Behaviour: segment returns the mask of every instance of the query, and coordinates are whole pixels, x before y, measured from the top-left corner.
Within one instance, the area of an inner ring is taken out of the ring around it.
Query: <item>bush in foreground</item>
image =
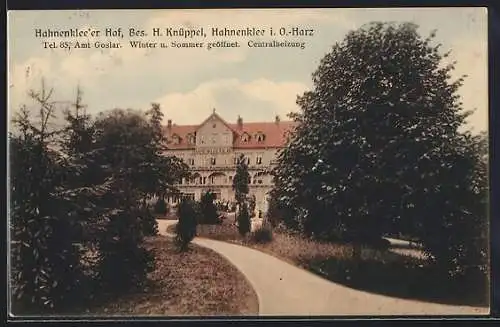
[[[181,251],[187,250],[188,244],[192,241],[196,234],[197,220],[198,214],[196,206],[196,203],[189,199],[183,199],[179,205],[178,210],[179,221],[176,225],[176,241],[177,245]]]

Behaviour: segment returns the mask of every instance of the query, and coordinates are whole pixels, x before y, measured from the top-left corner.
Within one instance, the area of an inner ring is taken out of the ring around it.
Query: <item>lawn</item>
[[[267,243],[255,243],[250,237],[242,238],[238,233],[237,228],[226,221],[221,225],[200,225],[197,230],[198,237],[204,237],[249,246],[315,273],[327,279],[355,289],[396,297],[421,300],[430,302],[461,305],[489,306],[487,282],[479,279],[460,283],[452,283],[447,276],[442,277],[417,250],[396,248],[388,250],[377,250],[364,247],[359,258],[354,258],[352,246],[347,244],[322,243],[283,231],[274,231],[272,241]],[[174,233],[175,227],[171,226],[169,231]]]
[[[146,245],[154,250],[157,264],[155,270],[150,274],[147,287],[141,292],[131,294],[102,303],[96,303],[83,311],[87,314],[98,315],[124,315],[177,316],[250,315],[258,315],[258,300],[256,295],[246,278],[232,265],[214,251],[191,244],[189,251],[180,254],[170,238],[156,236],[148,239]]]

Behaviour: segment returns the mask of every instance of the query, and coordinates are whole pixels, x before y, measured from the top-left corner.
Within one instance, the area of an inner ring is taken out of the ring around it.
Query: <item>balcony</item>
[[[232,187],[232,183],[210,183],[202,184],[196,183],[191,183],[189,184],[175,184],[174,186],[178,188],[193,188],[208,187],[212,187],[223,188]],[[249,186],[251,188],[264,188],[271,187],[273,183],[264,183],[260,184],[256,183],[256,184],[251,183]]]
[[[229,170],[231,171],[235,171],[237,166],[233,164],[229,165],[219,165],[197,166],[189,166],[191,171],[225,171]],[[259,165],[255,164],[251,164],[248,166],[249,170],[267,170],[271,167],[270,166],[262,164]]]

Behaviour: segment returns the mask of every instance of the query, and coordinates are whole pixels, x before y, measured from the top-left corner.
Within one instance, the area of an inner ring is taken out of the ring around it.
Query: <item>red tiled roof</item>
[[[227,126],[233,130],[235,137],[233,145],[235,149],[241,149],[264,148],[269,147],[274,148],[286,146],[286,134],[293,129],[296,123],[292,121],[280,121],[278,122],[257,122],[243,123],[241,128],[239,128],[238,124],[229,124],[225,122]],[[188,144],[188,134],[193,133],[201,126],[199,125],[180,125],[172,124],[170,130],[166,125],[164,128],[168,140],[172,140],[173,135],[177,135],[182,139],[178,145],[170,141],[168,145],[169,149],[186,149],[193,148],[196,146]],[[241,137],[245,132],[249,134],[250,138],[248,142],[243,142]],[[256,134],[260,132],[265,136],[264,141],[258,142]]]

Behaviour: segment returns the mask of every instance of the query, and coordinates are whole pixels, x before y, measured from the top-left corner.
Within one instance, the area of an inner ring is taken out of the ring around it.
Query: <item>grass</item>
[[[230,263],[214,251],[191,244],[189,250],[183,253],[178,251],[174,244],[172,239],[160,236],[155,236],[147,240],[147,247],[153,249],[156,259],[156,269],[149,274],[147,286],[141,291],[103,302],[96,302],[93,306],[83,310],[85,314],[100,315],[131,315],[168,316],[258,315],[258,299],[253,289],[243,275]]]
[[[416,249],[403,249],[379,250],[363,247],[359,257],[355,257],[352,245],[346,244],[323,243],[304,238],[294,234],[283,231],[274,231],[272,241],[267,243],[257,243],[248,238],[243,238],[239,235],[236,227],[225,221],[222,225],[207,226],[198,226],[197,232],[199,237],[209,238],[248,246],[279,258],[285,261],[310,271],[327,279],[355,289],[396,297],[448,304],[482,306],[487,307],[489,303],[487,282],[480,279],[461,283],[451,282],[449,278],[438,272]],[[173,225],[169,231],[174,232]]]

